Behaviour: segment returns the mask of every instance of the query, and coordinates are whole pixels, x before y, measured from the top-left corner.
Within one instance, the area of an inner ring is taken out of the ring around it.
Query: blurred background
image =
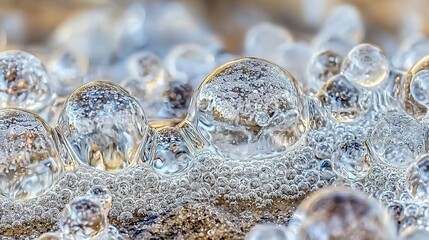
[[[187,6],[192,12],[192,16],[205,23],[215,33],[223,40],[228,51],[237,52],[241,50],[243,36],[248,28],[259,21],[271,21],[286,26],[298,36],[306,36],[315,32],[327,17],[331,9],[342,4],[352,4],[358,7],[367,26],[367,41],[379,43],[383,37],[392,37],[391,42],[397,41],[412,31],[428,32],[428,25],[424,24],[428,19],[429,2],[424,0],[381,0],[375,1],[367,0],[252,0],[187,0],[175,2]],[[134,2],[139,2],[148,5],[159,5],[163,3],[175,1],[121,1],[93,0],[89,1],[79,0],[70,1],[62,0],[41,0],[37,1],[27,0],[0,0],[0,29],[6,30],[8,42],[12,44],[39,43],[46,41],[57,27],[67,19],[87,9],[103,7],[122,8]],[[174,22],[182,19],[169,19]],[[167,10],[162,14],[169,14]],[[387,52],[389,52],[389,48],[385,47]]]

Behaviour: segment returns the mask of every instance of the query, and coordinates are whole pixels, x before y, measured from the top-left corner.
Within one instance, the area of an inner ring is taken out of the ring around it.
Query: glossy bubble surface
[[[372,150],[371,153],[375,161],[380,161],[386,164],[397,167],[408,167],[412,161],[424,151],[425,147],[425,132],[422,125],[409,115],[401,113],[389,113],[379,121],[373,129],[369,142]]]
[[[15,109],[2,109],[0,113],[0,195],[14,199],[27,199],[36,197],[47,191],[60,177],[62,170],[62,164],[52,134],[52,130],[41,118],[34,114],[26,111]]]
[[[350,236],[360,240],[386,240],[397,239],[393,222],[378,202],[370,199],[365,195],[357,191],[345,189],[326,188],[313,194],[306,200],[301,203],[296,212],[294,218],[293,223],[297,230],[297,239],[316,240],[324,240],[328,239],[345,240],[351,239]]]
[[[38,111],[47,104],[51,97],[51,93],[49,83],[49,77],[43,63],[31,54],[21,51],[6,51],[4,52],[0,52],[0,107],[18,107]]]
[[[193,124],[221,154],[237,157],[270,154],[281,151],[297,142],[305,130],[305,114],[302,104],[301,93],[292,76],[278,66],[263,60],[246,58],[230,62],[220,67],[205,80],[195,94],[190,107],[189,119]]]
[[[385,80],[389,73],[389,63],[383,51],[377,47],[373,45],[369,44],[360,44],[355,47],[349,52],[347,56],[344,60],[341,71],[347,78],[356,83],[362,86],[367,87],[373,87],[381,84]]]
[[[332,117],[336,120],[340,122],[351,122],[357,119],[363,115],[367,112],[370,106],[369,97],[370,93],[365,89],[356,84],[355,84],[348,80],[345,76],[341,75],[337,75],[330,79],[322,88],[317,95],[323,106]]]
[[[93,239],[103,232],[107,224],[106,217],[103,212],[101,205],[95,200],[88,197],[77,197],[68,205],[66,207],[63,212],[59,222],[59,226],[64,235],[70,238],[81,239]]]
[[[80,163],[102,170],[109,171],[117,171],[125,168],[135,162],[141,146],[144,142],[147,125],[145,115],[142,109],[138,103],[127,91],[120,87],[107,82],[93,82],[83,86],[75,91],[64,104],[64,108],[59,118],[58,124],[58,128],[62,134]]]

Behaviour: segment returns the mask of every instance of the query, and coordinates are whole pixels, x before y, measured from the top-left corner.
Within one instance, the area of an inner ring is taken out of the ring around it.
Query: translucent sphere
[[[0,107],[17,107],[24,108],[35,111],[38,111],[47,105],[52,96],[49,85],[49,77],[45,68],[41,62],[37,58],[30,54],[22,51],[7,51],[3,52],[0,52]]]
[[[343,60],[342,56],[333,51],[327,50],[313,56],[309,63],[307,67],[307,70],[311,83],[314,84],[313,90],[318,91],[323,84],[327,82],[331,78],[336,75],[340,74],[341,65]]]
[[[63,233],[63,234],[72,239],[92,239],[96,237],[104,231],[106,227],[107,221],[106,217],[103,212],[101,205],[95,200],[91,198],[87,197],[77,197],[64,209],[61,217],[59,221],[59,226]]]
[[[428,94],[427,92],[428,88],[429,66],[428,68],[429,60],[429,56],[426,56],[419,61],[408,71],[406,75],[405,86],[401,89],[403,98],[404,107],[408,113],[418,118],[427,118],[428,109],[429,105]]]
[[[247,233],[244,239],[247,240],[291,240],[292,238],[287,230],[287,228],[283,226],[267,224],[260,224],[262,225],[257,225],[251,229],[249,233]]]
[[[165,60],[167,68],[174,79],[183,83],[187,83],[196,88],[200,85],[203,79],[214,69],[216,65],[215,58],[211,50],[202,45],[194,44],[181,44],[174,47],[168,54]]]
[[[111,208],[112,202],[112,197],[111,193],[106,187],[97,185],[92,187],[88,190],[87,195],[94,198],[94,199],[98,200],[104,211],[106,215]]]
[[[297,81],[303,88],[306,91],[313,88],[312,84],[307,79],[305,75],[306,67],[309,63],[312,53],[312,49],[308,44],[299,42],[292,44],[286,44],[279,47],[278,51],[279,57],[276,62],[282,67],[292,74]]]
[[[194,158],[194,154],[193,147],[189,145],[189,139],[185,139],[179,128],[175,127],[162,127],[157,129],[156,129],[153,140],[152,145],[155,149],[151,153],[150,157],[150,161],[152,166],[155,171],[161,174],[170,176],[179,174],[189,169],[191,165]]]
[[[55,93],[60,96],[67,96],[78,87],[83,84],[86,79],[86,74],[88,73],[89,63],[88,59],[84,56],[75,52],[71,51],[60,51],[53,56],[50,60],[50,64],[48,65],[48,69],[51,75],[55,81],[53,82],[55,86]]]
[[[106,171],[117,171],[125,168],[135,162],[140,151],[140,147],[144,142],[147,125],[145,114],[136,100],[124,89],[111,83],[105,82],[91,82],[81,87],[71,94],[65,104],[58,121],[58,128],[70,148],[73,152],[77,160],[82,164]]]
[[[59,178],[63,169],[59,154],[52,133],[52,129],[41,118],[34,114],[23,110],[13,109],[1,109],[0,115],[0,195],[14,199],[28,199],[36,197],[47,191]]]
[[[236,158],[258,156],[264,156],[282,151],[299,140],[306,128],[305,112],[303,107],[300,89],[296,86],[294,78],[290,74],[274,64],[258,59],[245,58],[230,62],[222,66],[207,77],[195,94],[191,103],[188,118],[192,124],[217,150],[221,154]]]
[[[411,95],[415,101],[422,105],[426,107],[429,107],[429,70],[423,70],[419,72],[418,72],[413,78],[410,85],[410,91]]]
[[[336,173],[341,176],[350,180],[359,180],[367,176],[371,169],[371,162],[368,151],[367,147],[362,143],[356,140],[351,140],[343,143],[339,145],[332,158],[333,168]]]
[[[394,112],[396,113],[389,113],[378,122],[374,127],[369,140],[370,151],[373,158],[391,166],[400,167],[408,167],[425,149],[425,132],[424,127],[413,118],[406,114]]]
[[[316,240],[324,240],[328,239],[343,240],[355,239],[364,240],[389,240],[396,239],[396,230],[392,220],[382,206],[377,201],[370,199],[362,193],[354,190],[330,187],[332,188],[325,188],[314,193],[300,204],[291,222],[297,233],[297,239]]]
[[[405,40],[397,53],[393,56],[392,60],[392,64],[396,67],[404,71],[408,70],[421,59],[428,55],[429,55],[429,39],[420,35],[416,36],[414,35],[409,38]]]
[[[416,197],[423,199],[427,199],[429,196],[429,154],[425,154],[419,158],[416,162],[411,165],[408,170],[407,181],[410,192]]]
[[[351,43],[353,44],[357,44],[363,40],[365,33],[365,27],[358,9],[351,5],[341,5],[333,10],[326,21],[324,23],[317,37],[320,38],[326,39],[335,37]]]
[[[259,57],[275,61],[278,53],[278,47],[284,44],[291,44],[293,41],[292,36],[288,30],[284,27],[273,24],[266,22],[262,22],[264,23],[259,23],[253,26],[247,31],[244,42],[244,55],[251,57]]]
[[[131,95],[135,97],[144,108],[148,118],[160,118],[169,117],[168,109],[166,107],[167,97],[163,95],[169,88],[169,84],[171,84],[171,78],[168,73],[161,60],[156,54],[144,50],[143,52],[139,52],[132,55],[126,60],[126,65],[128,72],[128,78],[124,80],[121,84],[124,88],[130,91]]]
[[[345,76],[341,75],[337,75],[330,79],[322,88],[317,95],[323,106],[332,117],[336,120],[340,122],[351,122],[355,120],[366,113],[370,106],[370,97],[369,92],[365,89],[355,84],[348,80]]]
[[[401,233],[400,238],[402,240],[425,240],[429,239],[429,231],[425,230],[426,229],[421,229],[413,227],[410,227]]]
[[[370,44],[360,44],[352,49],[344,60],[341,71],[348,79],[352,81],[365,87],[373,87],[381,84],[387,77],[389,73],[389,63],[383,51],[377,47]]]

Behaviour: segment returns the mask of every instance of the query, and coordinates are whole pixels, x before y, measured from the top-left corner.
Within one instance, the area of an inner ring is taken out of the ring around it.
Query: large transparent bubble
[[[10,198],[17,199],[27,199],[36,197],[47,191],[59,178],[63,169],[57,147],[52,134],[52,130],[43,119],[32,113],[23,110],[15,109],[4,109],[0,111],[0,195]]]
[[[145,140],[147,125],[145,114],[136,100],[124,89],[111,83],[98,81],[87,84],[77,89],[66,101],[58,122],[58,128],[66,142],[73,152],[78,161],[83,164],[102,170],[111,171],[115,171],[123,169],[135,162],[138,156],[141,147]]]
[[[196,92],[191,103],[188,119],[192,124],[214,147],[220,154],[237,158],[244,157],[265,156],[283,151],[298,141],[306,129],[307,122],[301,92],[297,86],[293,77],[287,72],[278,66],[264,60],[248,58],[243,58],[228,63],[220,67],[207,77]]]

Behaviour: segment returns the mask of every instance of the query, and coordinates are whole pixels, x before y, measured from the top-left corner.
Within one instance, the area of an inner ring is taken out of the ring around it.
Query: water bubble
[[[193,99],[189,112],[188,119],[221,154],[236,157],[262,155],[270,154],[284,150],[299,140],[306,128],[305,112],[303,108],[301,93],[299,89],[295,84],[293,77],[279,67],[263,60],[246,58],[230,62],[218,69],[203,82]],[[270,118],[265,119],[264,114]]]
[[[152,163],[153,161],[153,168],[158,172],[167,175],[172,175],[183,172],[190,167],[193,159],[193,153],[182,135],[176,128],[170,127],[166,127],[157,130],[156,135],[154,142],[155,149],[151,158]]]
[[[427,199],[429,196],[429,155],[425,154],[418,159],[415,163],[411,165],[408,171],[407,180],[408,185],[411,193],[415,196],[422,199]]]
[[[337,75],[330,79],[323,87],[318,94],[318,98],[331,116],[336,120],[340,122],[351,122],[363,115],[367,112],[370,106],[369,97],[370,92],[363,88],[355,84],[348,80],[345,76],[341,75]]]
[[[355,140],[351,140],[343,143],[339,145],[337,149],[332,158],[333,166],[334,171],[341,176],[350,180],[360,180],[368,175],[372,165],[367,148],[364,144]]]
[[[380,120],[373,129],[369,142],[371,157],[386,164],[397,167],[407,167],[418,156],[425,150],[425,132],[423,126],[414,119],[406,114],[394,112],[396,113],[389,113]]]
[[[161,118],[169,116],[168,109],[166,109],[165,104],[168,100],[163,94],[169,89],[169,84],[171,83],[171,79],[160,58],[154,53],[146,51],[145,51],[135,53],[126,59],[126,64],[129,76],[121,84],[122,86],[130,91],[131,95],[135,97],[143,107],[146,113],[149,118]]]
[[[336,75],[340,73],[342,61],[343,61],[343,57],[335,52],[330,50],[326,50],[314,55],[311,59],[307,67],[307,70],[311,83],[315,84],[312,89],[316,92],[320,89],[320,87],[324,84],[331,78]]]
[[[410,91],[411,95],[414,99],[416,101],[422,105],[426,107],[429,107],[429,70],[423,70],[419,72],[414,76],[410,85]]]
[[[41,118],[34,114],[23,110],[13,109],[2,109],[0,115],[0,195],[10,198],[23,199],[33,198],[40,195],[48,190],[60,177],[63,167],[52,134],[52,129]]]
[[[290,32],[286,28],[267,22],[262,22],[264,23],[259,23],[253,26],[247,31],[244,42],[244,53],[246,56],[259,57],[274,61],[276,60],[278,52],[278,48],[282,45],[287,45],[291,44],[293,40]]]
[[[106,216],[108,212],[111,208],[112,204],[112,196],[110,192],[106,187],[98,185],[97,185],[90,188],[87,193],[89,196],[94,198],[98,200],[106,214]]]
[[[399,51],[393,56],[392,60],[392,64],[396,67],[404,71],[408,70],[421,59],[428,55],[429,55],[429,39],[420,35],[413,35],[404,41],[401,45]]]
[[[105,215],[100,204],[95,200],[91,198],[85,197],[77,197],[65,208],[63,212],[63,216],[60,218],[59,225],[60,228],[65,235],[71,238],[84,239],[92,239],[104,231],[107,223]]]
[[[306,91],[313,88],[312,83],[308,81],[305,75],[306,70],[306,66],[307,66],[310,60],[312,55],[312,51],[311,47],[307,44],[302,42],[298,42],[291,44],[285,44],[279,47],[278,52],[278,60],[275,62],[292,74],[297,81],[303,88]]]
[[[117,171],[125,168],[135,162],[138,156],[141,146],[144,142],[147,125],[145,114],[140,106],[135,99],[130,96],[128,92],[120,87],[108,82],[92,82],[81,87],[72,94],[65,103],[64,108],[60,115],[58,123],[58,128],[62,135],[80,163],[99,169],[109,171]]]
[[[49,85],[49,77],[43,63],[34,56],[28,53],[21,51],[6,51],[4,52],[0,52],[0,107],[17,107],[24,108],[38,112],[39,111],[48,104],[52,97]]]
[[[427,122],[427,116],[429,104],[427,97],[427,91],[428,73],[429,69],[428,64],[429,60],[429,56],[426,56],[419,61],[408,71],[406,75],[405,85],[402,89],[401,88],[404,102],[404,106],[407,112],[416,117],[419,118],[423,117],[424,122]]]
[[[297,233],[297,239],[333,239],[344,240],[348,239],[352,236],[357,239],[371,239],[386,240],[395,239],[396,234],[394,225],[389,215],[385,212],[380,204],[357,191],[343,188],[331,188],[333,187],[320,190],[309,197],[300,204],[289,226]]]
[[[286,227],[277,225],[263,224],[259,224],[261,225],[257,225],[250,230],[246,235],[244,239],[247,240],[291,240],[292,238]]]
[[[52,82],[55,86],[55,93],[60,96],[67,96],[74,90],[78,87],[83,84],[86,79],[86,75],[88,72],[89,64],[88,60],[84,56],[72,51],[66,51],[62,50],[57,53],[50,59],[50,63],[48,67],[49,72],[55,81]]]
[[[389,63],[383,51],[377,47],[373,45],[369,44],[360,44],[355,47],[349,52],[347,56],[344,60],[341,71],[348,79],[364,87],[368,88],[380,85],[387,78],[389,71]]]
[[[215,68],[215,58],[211,50],[202,45],[194,44],[182,44],[176,46],[170,51],[165,60],[167,68],[174,79],[182,83],[186,83],[190,84],[193,88],[197,88],[205,77]]]
[[[351,5],[343,5],[338,7],[333,10],[328,18],[324,23],[321,29],[318,34],[317,38],[322,39],[329,39],[335,37],[343,40],[352,44],[356,44],[362,41],[364,37],[365,33],[365,27],[358,9]]]

